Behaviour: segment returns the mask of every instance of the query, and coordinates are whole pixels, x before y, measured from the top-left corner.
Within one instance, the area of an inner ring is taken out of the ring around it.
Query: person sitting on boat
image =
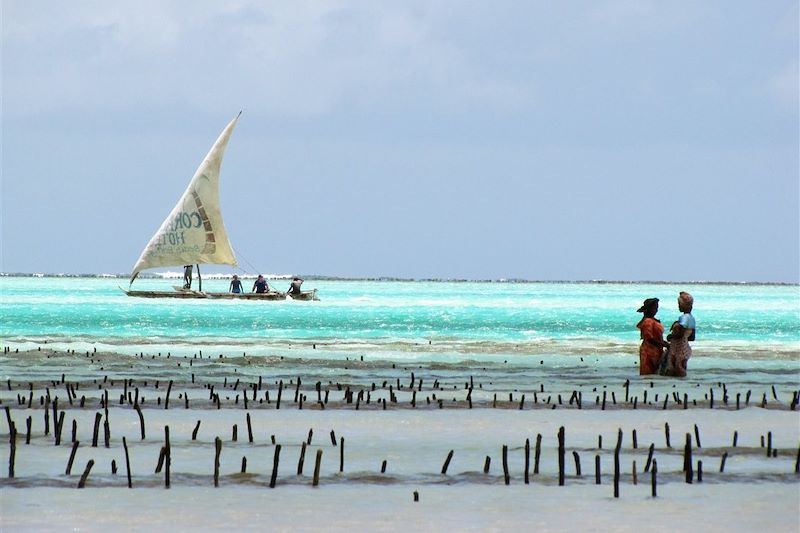
[[[190,289],[192,282],[192,277],[193,265],[184,265],[184,282],[183,289]]]
[[[288,293],[291,295],[301,295],[301,286],[304,280],[298,277],[294,277],[289,289]]]
[[[269,287],[267,282],[262,275],[259,274],[258,277],[254,283],[253,288],[251,292],[261,293],[265,293],[269,291]]]
[[[229,292],[238,294],[243,292],[242,284],[237,275],[234,274],[230,283]]]

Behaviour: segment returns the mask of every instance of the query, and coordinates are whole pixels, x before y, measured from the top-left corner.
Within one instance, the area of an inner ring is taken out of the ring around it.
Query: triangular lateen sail
[[[195,264],[223,264],[236,266],[237,262],[224,226],[219,203],[219,171],[227,143],[239,117],[238,115],[227,125],[198,168],[186,190],[176,205],[146,246],[132,270],[131,284],[141,271],[149,268]]]

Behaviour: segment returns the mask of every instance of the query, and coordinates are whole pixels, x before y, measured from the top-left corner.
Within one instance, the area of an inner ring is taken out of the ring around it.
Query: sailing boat
[[[276,300],[287,300],[287,293],[275,291],[254,293],[203,292],[199,264],[215,264],[237,266],[237,261],[225,229],[219,202],[219,174],[224,152],[232,132],[240,116],[241,112],[224,129],[198,168],[184,193],[142,252],[132,271],[128,290],[122,289],[128,296],[152,298],[210,298]],[[172,291],[133,290],[129,288],[144,269],[182,265],[186,266],[187,282],[184,286],[174,286]],[[297,300],[319,300],[314,289],[296,294],[288,294],[289,298]],[[191,289],[191,265],[196,265],[198,280],[198,290]]]

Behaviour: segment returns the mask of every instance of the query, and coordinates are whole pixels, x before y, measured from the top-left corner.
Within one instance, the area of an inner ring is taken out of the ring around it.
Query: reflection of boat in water
[[[146,246],[134,267],[130,281],[131,287],[141,271],[151,268],[186,265],[191,273],[191,265],[196,265],[198,284],[197,290],[191,289],[191,276],[185,286],[174,286],[172,291],[123,290],[128,296],[149,298],[216,299],[238,299],[268,301],[291,299],[308,301],[317,299],[317,289],[295,293],[274,291],[258,293],[203,292],[199,264],[217,264],[237,266],[237,261],[225,229],[219,204],[219,172],[226,146],[239,117],[237,116],[224,129],[195,173],[189,185],[173,209]]]

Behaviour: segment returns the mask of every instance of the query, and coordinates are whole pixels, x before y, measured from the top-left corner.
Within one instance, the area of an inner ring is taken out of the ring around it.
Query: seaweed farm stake
[[[453,456],[454,450],[450,450],[442,467],[441,472],[443,475],[446,474],[451,460]]]
[[[506,485],[510,485],[510,477],[508,467],[508,449],[507,445],[502,445],[502,459],[504,474],[504,480]]]
[[[488,474],[490,468],[491,460],[490,456],[487,455],[485,459],[484,466],[483,470],[484,474]]]
[[[653,498],[657,497],[657,461],[658,460],[654,459],[652,464],[651,475],[651,494]]]
[[[725,464],[728,457],[728,452],[724,452],[721,458],[720,466],[719,471],[720,473],[724,472]]]
[[[130,462],[128,448],[127,444],[126,437],[123,436],[123,445],[125,456],[126,465],[127,477],[128,488],[132,488],[131,473]]]
[[[526,439],[525,443],[524,454],[524,460],[525,458],[524,467],[524,483],[529,484],[530,457],[530,440]]]
[[[10,421],[9,424],[10,428],[9,441],[10,445],[9,464],[9,478],[14,478],[15,472],[15,464],[16,444],[17,432],[16,427],[13,421]]]
[[[94,464],[94,460],[90,459],[88,462],[86,467],[79,481],[77,488],[84,488],[87,479],[92,468]]]
[[[615,448],[614,457],[614,497],[619,498],[620,465],[620,452],[622,441],[622,431],[620,428],[618,431],[618,437],[617,444]]]
[[[220,457],[222,445],[221,439],[217,436],[215,439],[215,449],[214,472],[214,486],[217,487],[219,486],[219,477]]]
[[[577,478],[582,476],[581,469],[580,457],[577,451],[572,452],[575,464],[576,474]]]
[[[696,442],[698,448],[701,448],[701,444],[699,432],[699,429],[696,423],[694,426],[694,430]]]
[[[69,459],[65,471],[65,475],[69,476],[71,474],[71,470],[79,444],[79,441],[75,441],[73,444]]]
[[[97,412],[95,418],[94,427],[93,432],[92,447],[97,447],[98,435],[101,420],[102,416],[101,413]]]
[[[686,441],[684,451],[684,460],[685,482],[688,484],[692,484],[693,476],[692,458],[692,454],[691,435],[688,433],[686,433]]]
[[[164,430],[165,432],[165,461],[166,465],[165,472],[165,488],[170,488],[170,481],[171,459],[171,448],[169,434],[169,426],[165,426]],[[172,382],[170,380],[170,387]]]
[[[165,397],[164,408],[168,410],[169,398],[170,394],[173,383],[173,380],[170,380],[168,384],[168,388]]]
[[[281,449],[281,445],[277,444],[275,448],[273,460],[273,468],[269,486],[270,488],[274,488],[276,484],[279,462],[279,458]],[[299,378],[298,381],[299,384]]]
[[[381,472],[382,474],[386,472],[387,465],[387,461],[385,460],[383,460],[381,466]]]
[[[667,448],[671,448],[670,439],[670,431],[669,424],[665,422],[665,436],[666,446]],[[683,404],[686,405],[686,403]]]
[[[539,464],[540,460],[541,444],[542,436],[541,434],[537,434],[534,457],[534,474],[539,474]]]
[[[192,433],[192,441],[196,440],[197,435],[201,422],[202,421],[198,420],[196,425]]]
[[[138,403],[134,403],[134,407],[137,412],[139,418],[140,426],[141,440],[145,440],[145,423],[143,415],[140,407]],[[138,392],[138,387],[137,390]]]
[[[339,471],[343,473],[344,465],[344,438],[340,436],[340,464]]]
[[[253,435],[251,421],[250,413],[247,413],[246,416],[247,427],[248,433],[248,437],[249,443],[253,443]]]
[[[565,482],[565,450],[564,446],[565,436],[565,430],[563,426],[560,426],[558,433],[558,482],[559,486],[564,486]]]
[[[26,420],[26,445],[30,444],[31,431],[32,423],[32,418],[30,415]],[[74,436],[74,431],[73,433],[73,438]],[[74,442],[74,437],[73,440]]]
[[[599,454],[595,454],[595,484],[600,485],[601,483],[601,459]]]
[[[55,430],[55,446],[59,446],[61,442],[61,436],[63,425],[65,413],[64,411],[61,411],[57,420]]]
[[[312,483],[312,486],[318,486],[322,454],[322,449],[318,449],[316,453],[315,462],[315,466]]]
[[[297,474],[298,476],[302,475],[304,463],[304,459],[307,445],[304,441],[301,446],[300,456],[299,457],[297,469]]]
[[[645,473],[648,472],[651,466],[651,462],[653,458],[654,448],[654,443],[651,443],[651,444],[648,451],[648,455],[644,471]]]

